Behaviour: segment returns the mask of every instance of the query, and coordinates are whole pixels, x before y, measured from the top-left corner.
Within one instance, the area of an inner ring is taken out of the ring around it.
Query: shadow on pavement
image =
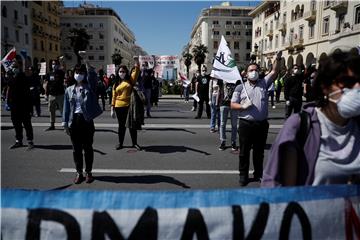
[[[147,152],[156,152],[162,154],[172,153],[181,152],[191,151],[207,155],[211,155],[211,154],[200,150],[184,146],[180,146],[164,145],[156,145],[154,146],[149,146],[143,147],[143,150]]]
[[[118,132],[114,130],[108,129],[95,129],[95,132],[108,132],[116,134],[118,134]]]
[[[72,149],[72,145],[34,145],[34,148],[42,149],[51,150],[67,150]]]
[[[47,190],[48,191],[61,190],[66,189],[74,184],[69,184],[55,188]]]
[[[196,134],[196,132],[190,131],[186,129],[182,128],[147,128],[149,129],[143,128],[147,131],[181,131],[193,134]]]
[[[98,181],[108,182],[117,183],[125,183],[150,184],[163,183],[161,182],[173,184],[179,186],[183,188],[191,188],[191,187],[182,182],[179,181],[172,177],[165,176],[161,175],[145,175],[143,176],[94,176],[94,179]]]
[[[1,130],[9,130],[15,128],[12,126],[1,126]]]

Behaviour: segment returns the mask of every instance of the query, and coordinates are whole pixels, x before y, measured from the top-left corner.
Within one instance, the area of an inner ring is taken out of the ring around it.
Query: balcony
[[[330,9],[334,10],[334,11],[342,13],[347,11],[348,4],[348,0],[334,0],[336,1],[332,1],[330,5]]]
[[[219,28],[221,28],[221,25],[219,24],[213,24],[212,27],[212,29]]]
[[[281,23],[279,26],[279,31],[283,33],[284,35],[286,33],[287,25],[286,23]]]
[[[234,25],[234,29],[242,29],[245,28],[241,25]]]
[[[265,34],[267,35],[265,36],[272,37],[273,35],[273,31],[274,30],[270,29],[268,30],[267,30]]]
[[[211,38],[214,39],[221,39],[221,36],[219,35],[211,35]]]
[[[304,13],[304,18],[306,21],[313,22],[316,20],[316,10],[311,10]]]
[[[240,35],[234,35],[233,38],[237,40],[242,39],[242,36]]]
[[[232,25],[225,25],[225,29],[232,29]]]
[[[303,47],[304,40],[303,37],[300,37],[295,39],[294,37],[293,44],[291,45],[297,49],[302,49]]]

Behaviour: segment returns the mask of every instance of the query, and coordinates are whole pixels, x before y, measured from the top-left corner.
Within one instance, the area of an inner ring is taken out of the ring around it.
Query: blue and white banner
[[[1,205],[2,211],[1,222],[1,235],[3,240],[24,239],[155,239],[286,239],[360,239],[360,185],[338,185],[334,186],[283,188],[200,191],[168,192],[123,192],[101,191],[34,191],[1,189]]]

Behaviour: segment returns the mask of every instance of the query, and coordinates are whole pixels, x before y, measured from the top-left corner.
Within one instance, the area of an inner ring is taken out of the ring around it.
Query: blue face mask
[[[343,94],[337,103],[338,112],[342,117],[347,119],[358,116],[360,115],[360,88],[355,88],[349,89],[345,88],[344,90],[343,88]]]

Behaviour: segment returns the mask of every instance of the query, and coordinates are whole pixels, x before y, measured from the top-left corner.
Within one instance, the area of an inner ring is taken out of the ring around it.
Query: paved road
[[[44,101],[42,107],[43,117],[32,118],[35,140],[35,148],[31,151],[21,148],[12,150],[8,148],[14,143],[14,130],[11,123],[9,111],[2,111],[1,128],[1,187],[6,188],[35,189],[47,190],[54,189],[106,189],[129,190],[175,190],[198,189],[238,188],[238,152],[232,151],[230,147],[224,151],[218,151],[219,137],[218,133],[210,133],[208,125],[210,121],[203,116],[203,119],[194,119],[195,113],[190,111],[193,102],[186,103],[178,98],[160,99],[159,107],[153,109],[153,118],[145,120],[146,124],[144,128],[138,135],[138,142],[143,147],[143,151],[137,151],[129,147],[116,151],[114,148],[117,142],[117,124],[111,117],[108,109],[100,117],[95,120],[96,130],[94,141],[95,156],[94,167],[95,181],[91,184],[83,183],[79,185],[72,184],[72,180],[75,174],[72,156],[72,149],[69,137],[65,134],[60,126],[61,118],[57,117],[57,130],[48,132],[43,131],[48,127],[49,115]],[[267,144],[267,149],[269,149],[283,123],[284,109],[284,104],[280,103],[276,109],[270,109],[269,118],[270,126]],[[128,132],[125,138],[125,146],[130,146],[131,140]],[[247,187],[259,187],[258,183],[252,182]],[[265,158],[268,154],[266,149]]]

